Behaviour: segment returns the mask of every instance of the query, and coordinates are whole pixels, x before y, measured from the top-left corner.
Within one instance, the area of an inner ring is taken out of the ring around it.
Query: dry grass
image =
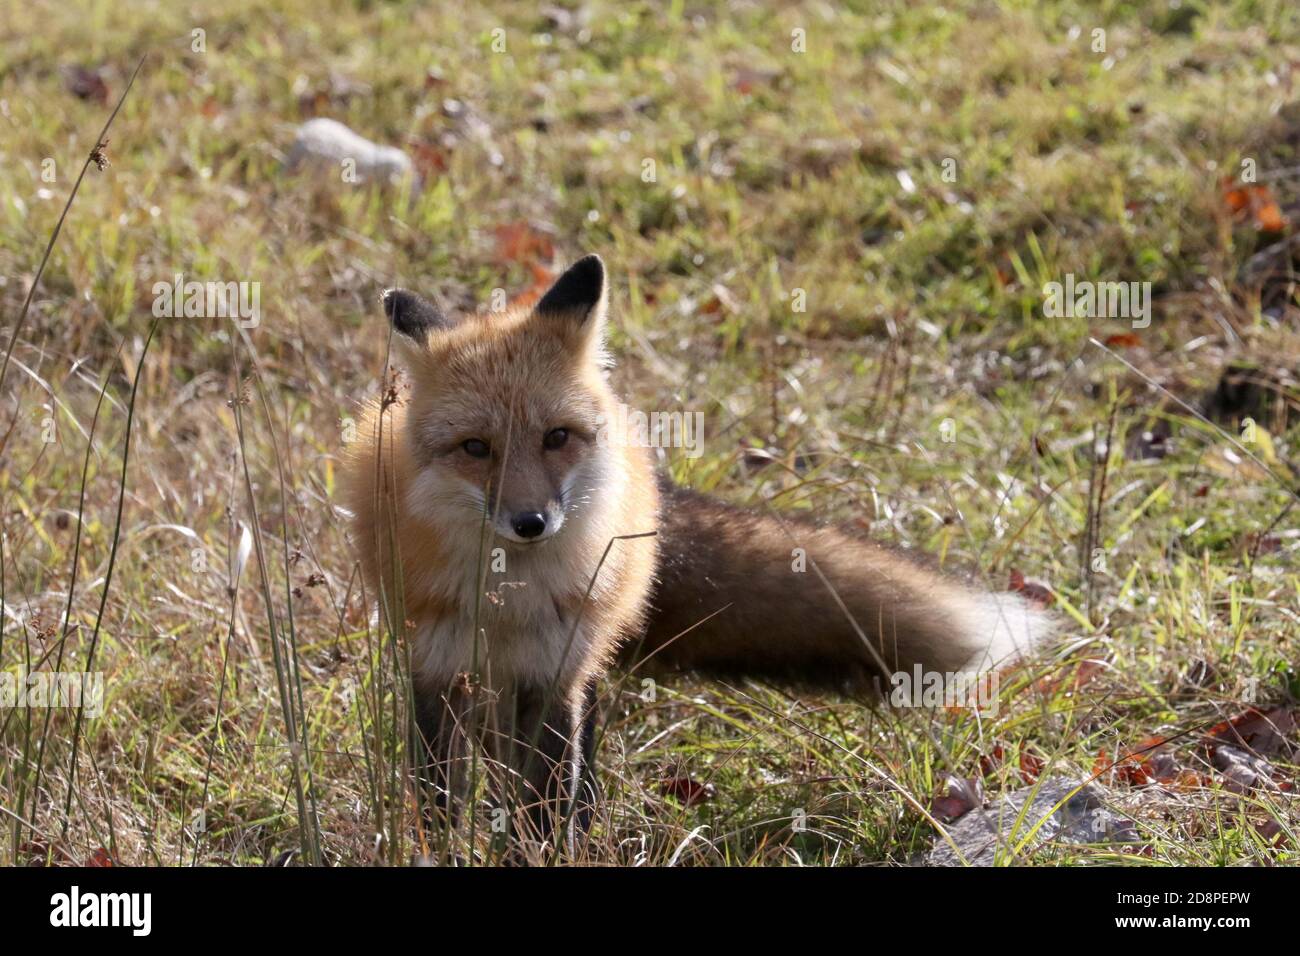
[[[1020,754],[1075,774],[1158,735],[1190,775],[1175,787],[1103,776],[1141,825],[1143,852],[1120,856],[1115,847],[1006,848],[1007,862],[1272,863],[1295,860],[1294,765],[1274,754],[1275,786],[1236,793],[1205,754],[1199,729],[1258,705],[1291,706],[1299,641],[1294,427],[1261,417],[1263,469],[1232,447],[1242,409],[1222,409],[1216,428],[1171,402],[1165,390],[1194,402],[1233,360],[1295,370],[1300,347],[1293,289],[1245,265],[1270,242],[1225,213],[1218,179],[1251,157],[1295,216],[1300,42],[1288,2],[1234,2],[1200,12],[1185,29],[1162,3],[1092,5],[894,4],[861,15],[817,5],[670,7],[590,3],[576,21],[526,6],[220,2],[197,23],[175,6],[36,3],[7,11],[0,57],[0,304],[7,343],[79,164],[140,56],[150,56],[108,137],[109,169],[88,172],[16,340],[4,382],[0,482],[0,666],[104,671],[105,714],[84,721],[72,779],[76,712],[0,708],[0,862],[85,860],[100,846],[127,863],[393,862],[462,854],[465,841],[419,831],[404,775],[402,654],[373,629],[335,498],[336,469],[356,402],[377,391],[386,347],[377,291],[400,283],[466,309],[535,284],[534,268],[506,240],[538,232],[543,267],[598,250],[613,269],[617,382],[634,407],[705,412],[705,456],[663,461],[680,480],[731,498],[865,522],[881,540],[926,551],[1003,589],[1012,570],[1051,583],[1069,622],[1060,648],[1004,686],[998,716],[888,710],[754,685],[610,683],[602,702],[605,806],[581,861],[655,864],[906,863],[936,838],[929,803],[948,775],[980,775],[991,793],[1023,786]],[[279,165],[296,123],[318,112],[419,155],[430,175],[420,194],[285,176]],[[1124,323],[1043,317],[1041,287],[1071,272],[1090,279],[1153,282],[1156,318],[1116,359],[1087,341],[1129,331]],[[153,282],[186,278],[261,282],[262,323],[253,330],[215,319],[164,319],[151,337]],[[67,68],[102,68],[110,101],[72,95]],[[1129,434],[1168,425],[1164,457],[1141,461]],[[1090,51],[1093,28],[1107,29],[1107,54]],[[758,468],[746,448],[770,449],[777,461]],[[807,53],[791,52],[793,29],[807,31]],[[191,51],[193,28],[206,29],[206,52]]]

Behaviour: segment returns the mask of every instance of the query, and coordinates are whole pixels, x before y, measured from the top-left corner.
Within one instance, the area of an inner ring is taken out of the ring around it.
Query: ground
[[[633,408],[703,413],[703,455],[668,449],[661,463],[680,481],[740,503],[826,515],[998,588],[1025,587],[1064,622],[1043,657],[1001,677],[996,713],[908,707],[757,685],[613,678],[604,688],[599,766],[607,797],[582,861],[633,864],[908,864],[932,846],[977,780],[988,800],[1050,777],[1093,778],[1137,824],[1133,843],[1038,844],[1030,821],[996,855],[1003,863],[1256,864],[1295,862],[1294,711],[1300,638],[1294,375],[1300,350],[1290,237],[1300,208],[1300,26],[1290,1],[1071,3],[706,4],[494,5],[220,0],[205,6],[29,3],[7,10],[0,57],[0,304],[4,342],[0,668],[104,672],[104,712],[0,707],[0,863],[112,860],[135,864],[387,863],[462,858],[482,834],[421,831],[404,779],[402,654],[371,627],[338,501],[337,470],[359,402],[379,392],[387,339],[378,292],[402,284],[463,310],[534,293],[563,262],[598,251],[611,270],[614,380]],[[385,187],[282,169],[297,124],[324,115],[414,157],[423,188]],[[260,282],[260,322],[153,317],[154,282],[188,279]],[[1043,287],[1067,279],[1151,283],[1151,322],[1049,314]],[[142,57],[143,65],[105,139],[106,168],[91,163],[25,311],[46,246],[97,135]],[[1253,746],[1268,763],[1245,766],[1227,743]],[[1253,385],[1219,384],[1228,369]]]

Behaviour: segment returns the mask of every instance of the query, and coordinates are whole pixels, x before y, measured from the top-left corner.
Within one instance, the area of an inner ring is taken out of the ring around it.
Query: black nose
[[[546,526],[546,519],[542,513],[534,512],[523,512],[515,515],[512,521],[512,527],[516,534],[523,538],[529,539],[534,538],[542,534]]]

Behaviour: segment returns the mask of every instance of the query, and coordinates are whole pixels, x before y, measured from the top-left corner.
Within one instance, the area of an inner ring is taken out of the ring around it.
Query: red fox
[[[528,790],[540,834],[549,837],[560,814],[571,812],[585,825],[595,791],[591,754],[595,685],[621,652],[638,654],[662,668],[757,675],[787,681],[856,685],[916,666],[943,673],[980,670],[1038,642],[1051,629],[1048,616],[1010,594],[993,596],[952,581],[849,531],[739,509],[658,480],[648,448],[609,427],[618,420],[604,343],[608,293],[603,261],[591,254],[570,267],[532,307],[452,319],[418,294],[394,288],[382,296],[394,352],[410,386],[404,399],[393,391],[370,407],[347,472],[347,501],[366,580],[395,633],[409,632],[419,731],[428,745],[430,776],[443,796],[457,791],[452,777],[464,739],[478,736]],[[794,556],[803,553],[810,568],[798,574]],[[495,717],[483,718],[482,701],[494,704]]]

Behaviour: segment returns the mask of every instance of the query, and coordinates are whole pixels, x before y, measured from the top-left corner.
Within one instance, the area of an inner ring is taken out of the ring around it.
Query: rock
[[[1256,788],[1277,789],[1272,779],[1273,769],[1267,760],[1259,756],[1226,744],[1220,744],[1212,751],[1212,762],[1223,776],[1225,789],[1235,793],[1245,794]]]
[[[377,182],[394,183],[409,177],[414,180],[416,176],[412,160],[400,149],[371,142],[337,121],[326,118],[315,118],[300,125],[286,161],[286,168],[292,172],[306,164],[332,168],[343,182]]]
[[[1079,780],[1062,777],[1044,778],[1037,787],[1028,787],[999,797],[991,807],[974,809],[946,828],[961,853],[960,857],[946,839],[940,838],[920,862],[934,866],[959,866],[965,863],[974,866],[992,866],[1001,841],[1001,860],[1008,860],[1010,848],[1020,843],[1031,831],[1035,831],[1022,853],[1048,843],[1093,844],[1107,842],[1135,843],[1137,836],[1134,821],[1105,808],[1105,790],[1095,783],[1081,785]],[[1020,817],[1027,800],[1030,806]]]

